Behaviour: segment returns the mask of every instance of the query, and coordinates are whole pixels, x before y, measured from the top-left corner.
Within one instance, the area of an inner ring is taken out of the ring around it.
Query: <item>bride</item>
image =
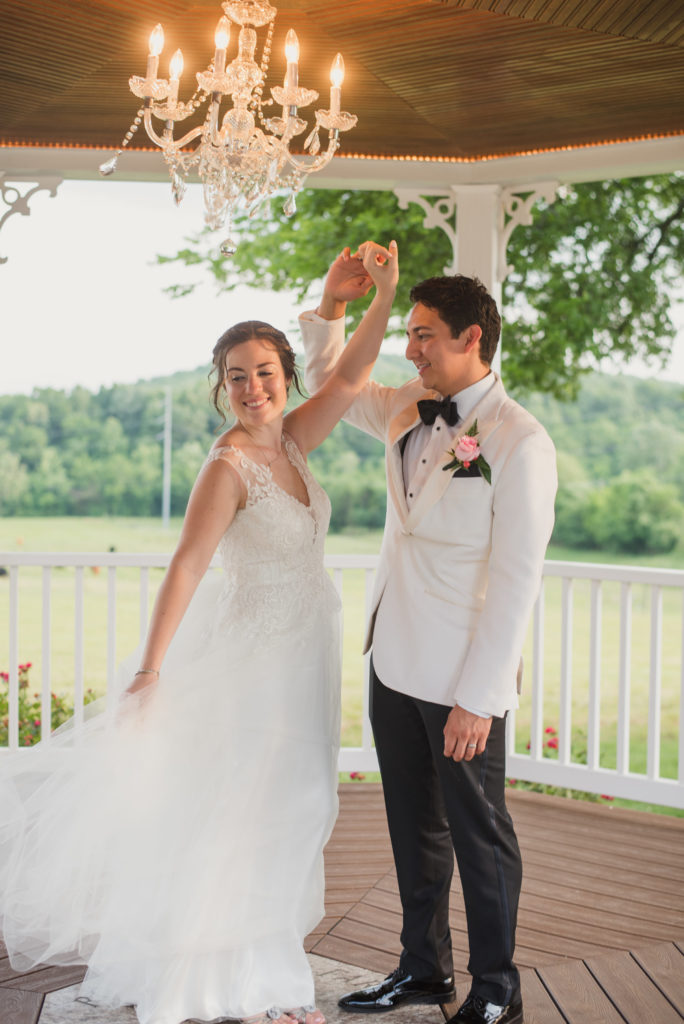
[[[397,248],[365,242],[354,257],[344,250],[351,298],[377,286],[370,308],[321,391],[285,415],[288,387],[297,380],[293,353],[282,332],[256,320],[226,330],[214,349],[215,405],[226,401],[236,421],[214,444],[192,490],[179,543],[161,586],[139,661],[123,669],[120,700],[85,725],[0,764],[0,922],[14,969],[25,970],[40,963],[88,964],[82,994],[105,1006],[134,1005],[140,1024],[178,1024],[187,1019],[245,1018],[270,1024],[325,1024],[314,1005],[313,980],[302,942],[323,915],[323,849],[335,821],[339,719],[339,601],[323,565],[323,547],[330,511],[328,499],[307,468],[305,456],[325,439],[370,375],[388,320],[398,275]],[[217,546],[224,573],[206,572]]]

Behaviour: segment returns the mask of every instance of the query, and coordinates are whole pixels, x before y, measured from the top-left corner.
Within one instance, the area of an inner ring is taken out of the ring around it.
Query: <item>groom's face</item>
[[[406,358],[413,362],[425,388],[437,390],[443,395],[454,394],[467,385],[473,360],[474,348],[472,332],[480,328],[469,327],[454,338],[448,324],[442,320],[436,310],[419,303],[413,307],[408,320]]]

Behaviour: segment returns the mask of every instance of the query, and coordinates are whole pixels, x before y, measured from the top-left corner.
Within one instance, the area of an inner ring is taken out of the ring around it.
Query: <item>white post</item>
[[[507,187],[502,184],[452,185],[447,195],[445,191],[402,188],[395,189],[400,209],[406,209],[410,202],[417,203],[425,211],[424,228],[438,227],[446,233],[452,246],[453,260],[443,271],[446,275],[458,273],[479,278],[487,288],[501,312],[502,285],[511,268],[506,261],[506,247],[512,231],[520,224],[531,224],[533,204],[540,198],[550,203],[555,197],[558,182],[549,181],[527,185]],[[501,361],[501,341],[492,362],[493,369],[500,373]]]
[[[498,185],[451,186],[456,199],[456,260],[457,272],[472,277],[479,277],[499,306],[501,299],[501,283],[498,272],[499,213],[502,188]]]
[[[468,185],[451,187],[456,199],[456,246],[455,261],[458,273],[480,279],[496,302],[498,308],[501,312],[502,284],[498,273],[499,233],[499,216],[501,189],[500,185]],[[492,368],[499,373],[501,366],[501,341],[493,358]]]

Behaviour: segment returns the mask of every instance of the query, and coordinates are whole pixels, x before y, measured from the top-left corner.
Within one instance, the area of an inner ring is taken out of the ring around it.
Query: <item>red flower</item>
[[[614,800],[614,797],[609,795],[601,794],[601,799],[608,801],[610,801]]]
[[[350,773],[350,779],[354,779],[360,781],[365,779],[365,774],[355,771]]]
[[[547,747],[553,749],[558,749],[558,740],[556,737],[552,737],[547,743]]]
[[[35,727],[39,727],[41,724],[41,720],[39,719],[35,719],[34,721],[34,725]]]
[[[556,731],[553,727],[548,727],[545,729],[545,733],[548,734],[556,735]]]
[[[526,749],[529,750],[531,749],[531,743],[529,740],[526,745]]]

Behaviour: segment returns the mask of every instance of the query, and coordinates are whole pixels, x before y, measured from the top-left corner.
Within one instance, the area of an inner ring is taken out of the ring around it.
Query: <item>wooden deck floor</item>
[[[523,854],[524,877],[519,916],[516,958],[522,973],[526,1024],[682,1024],[684,1012],[684,820],[520,792],[511,792],[509,801]],[[346,784],[340,790],[340,817],[326,852],[326,917],[306,941],[309,952],[385,974],[394,967],[399,953],[400,906],[379,785]],[[0,948],[0,1024],[38,1024],[45,993],[77,983],[83,969],[40,968],[23,975],[14,973]],[[467,946],[460,886],[456,877],[452,890],[452,929],[459,1003],[468,992]],[[455,1011],[455,1005],[443,1008],[446,1016]]]
[[[512,790],[508,798],[523,855],[524,875],[518,922],[516,960],[521,969],[526,1024],[680,1024],[684,1017],[684,820]],[[381,786],[349,785],[341,788],[341,815],[326,852],[327,915],[307,945],[313,953],[385,973],[395,967],[400,950],[400,905],[383,811]],[[456,876],[452,888],[452,934],[458,990],[455,1004],[442,1008],[448,1017],[468,993],[467,944],[460,884]]]

